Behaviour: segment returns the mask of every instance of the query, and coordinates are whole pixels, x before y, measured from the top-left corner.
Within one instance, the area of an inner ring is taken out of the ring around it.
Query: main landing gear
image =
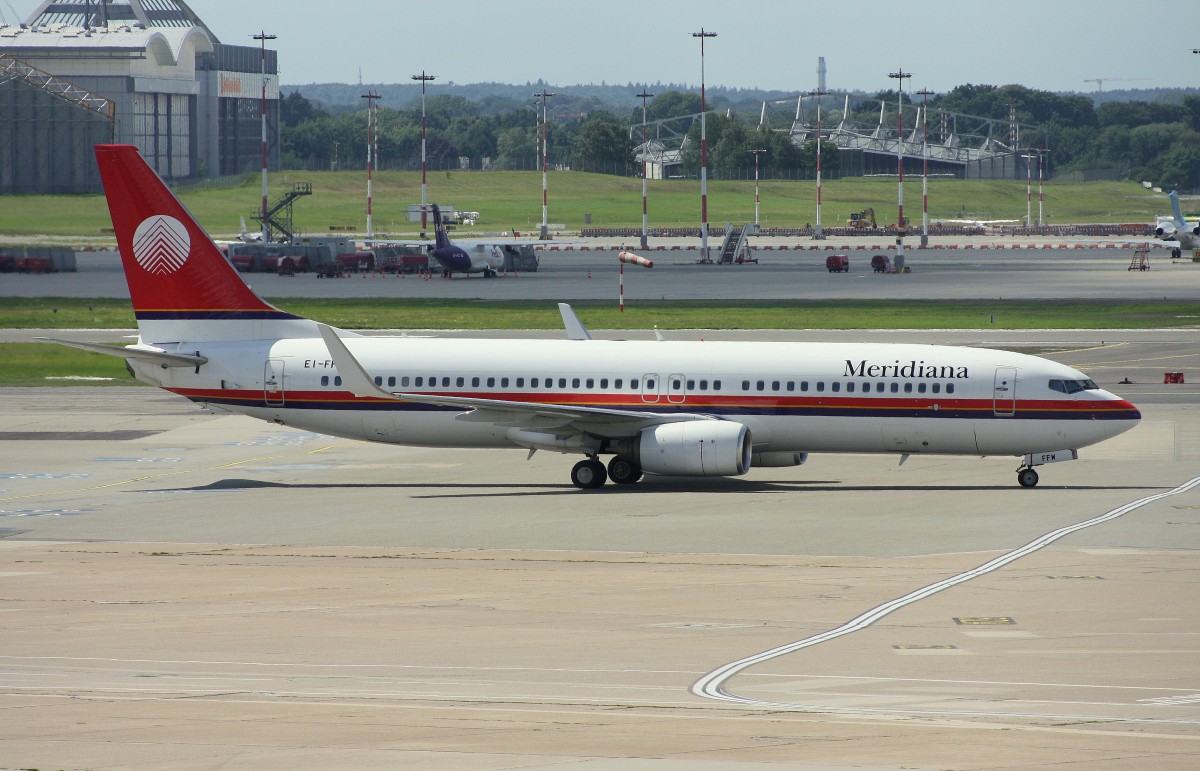
[[[641,478],[643,473],[639,464],[619,456],[614,456],[610,461],[606,470],[604,465],[596,457],[590,457],[576,463],[571,472],[571,482],[580,489],[597,489],[610,479],[617,484],[626,485],[635,483]]]

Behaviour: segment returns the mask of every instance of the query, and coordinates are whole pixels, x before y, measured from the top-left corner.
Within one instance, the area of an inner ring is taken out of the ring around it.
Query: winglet
[[[328,349],[344,385],[356,396],[367,398],[379,398],[395,400],[399,397],[377,386],[370,376],[341,340],[334,329],[324,324],[316,325]]]
[[[558,303],[558,307],[560,311],[568,339],[575,340],[590,340],[592,338],[589,332],[579,319],[569,304],[565,303]]]

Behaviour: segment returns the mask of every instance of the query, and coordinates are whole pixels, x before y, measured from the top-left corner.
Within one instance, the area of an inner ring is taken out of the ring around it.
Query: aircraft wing
[[[536,403],[508,400],[399,392],[393,393],[378,386],[341,340],[335,330],[327,325],[317,325],[345,386],[356,396],[462,408],[466,412],[459,419],[493,423],[504,426],[545,429],[553,427],[566,428],[604,435],[628,435],[648,425],[701,420],[716,420],[712,416],[696,413],[680,413],[660,414],[644,410]]]

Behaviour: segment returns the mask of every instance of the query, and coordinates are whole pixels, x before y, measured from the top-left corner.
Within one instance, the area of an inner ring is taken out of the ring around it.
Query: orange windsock
[[[626,251],[621,251],[618,255],[619,261],[623,263],[634,264],[649,268],[653,268],[653,261],[640,256],[634,253]]]

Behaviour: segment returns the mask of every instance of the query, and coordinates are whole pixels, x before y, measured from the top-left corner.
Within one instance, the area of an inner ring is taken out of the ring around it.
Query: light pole
[[[268,146],[267,123],[266,94],[266,67],[265,44],[267,40],[277,40],[277,35],[269,35],[262,30],[259,34],[252,36],[254,40],[259,40],[261,45],[260,65],[261,75],[261,148],[262,191],[261,212],[261,227],[262,241],[266,243],[270,236],[268,218]]]
[[[707,32],[702,28],[698,33],[691,33],[693,37],[700,38],[701,66],[701,165],[700,173],[701,183],[701,262],[710,262],[708,250],[707,186],[707,151],[706,128],[706,97],[704,65],[704,39],[718,36],[715,32]]]
[[[539,93],[533,93],[534,97],[540,98],[542,105],[542,135],[541,139],[542,151],[542,220],[540,238],[544,240],[548,239],[548,191],[547,180],[548,158],[547,130],[548,116],[547,99],[557,95],[544,90]]]
[[[426,174],[427,166],[426,143],[426,83],[434,80],[436,76],[426,74],[423,69],[422,74],[410,76],[413,80],[421,81],[421,166],[422,170],[421,183],[421,237],[426,238],[428,216],[427,195],[427,183]]]
[[[755,168],[755,231],[757,231],[759,224],[760,197],[759,184],[760,177],[759,170],[759,156],[768,150],[761,148],[755,148],[750,151],[754,156]]]
[[[1025,155],[1021,156],[1026,160],[1027,176],[1027,209],[1025,221],[1026,230],[1032,226],[1031,205],[1032,174],[1033,148],[1028,148]]]
[[[816,161],[816,188],[817,192],[816,207],[816,224],[813,236],[814,240],[824,240],[822,225],[822,160],[821,137],[821,97],[831,92],[819,88],[808,93],[809,96],[817,97],[817,138]]]
[[[894,78],[898,80],[898,125],[897,148],[898,174],[898,211],[896,245],[896,263],[903,263],[903,238],[906,232],[903,211],[903,178],[903,111],[902,98],[904,79],[912,77],[912,73],[906,73],[901,69],[894,73],[889,73],[889,78]]]
[[[1039,216],[1038,221],[1039,227],[1044,226],[1044,219],[1043,215],[1044,203],[1043,178],[1043,170],[1044,166],[1043,159],[1043,154],[1046,152],[1044,148],[1038,148],[1039,192]]]
[[[927,123],[928,96],[936,93],[924,87],[918,94],[923,95],[922,130],[922,147],[923,169],[922,182],[923,206],[922,227],[921,246],[926,247],[928,243],[928,160]]]
[[[372,176],[375,135],[374,117],[375,109],[374,102],[382,97],[372,89],[360,97],[367,100],[368,111],[367,118],[367,198],[366,221],[366,234],[369,239],[374,237],[372,211]]]
[[[642,132],[643,136],[642,151],[642,228],[640,242],[641,249],[648,249],[648,206],[647,159],[648,146],[647,131],[647,99],[655,96],[645,89],[637,95],[643,102],[643,113]]]

